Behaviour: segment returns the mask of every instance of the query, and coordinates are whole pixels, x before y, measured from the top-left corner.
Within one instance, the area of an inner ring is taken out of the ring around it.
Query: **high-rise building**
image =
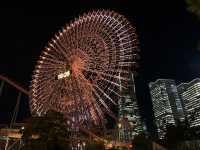
[[[175,81],[170,79],[159,79],[154,82],[151,82],[149,85],[151,96],[153,107],[154,114],[155,118],[155,122],[157,127],[157,132],[158,136],[160,139],[164,138],[165,134],[166,127],[168,124],[177,125],[178,120],[179,121],[183,121],[184,120],[184,116],[182,104],[180,99],[178,93]]]
[[[121,92],[121,98],[119,101],[119,121],[122,121],[122,123],[118,125],[119,129],[119,137],[120,141],[124,141],[127,142],[134,138],[136,135],[140,134],[143,130],[143,126],[141,120],[140,111],[139,113],[138,103],[136,97],[136,93],[135,88],[134,77],[132,73],[130,76],[131,79],[128,85],[129,85],[126,91],[124,88]]]
[[[200,78],[197,78],[188,83],[184,83],[180,84],[177,88],[181,99],[183,103],[184,109],[184,111],[185,115],[190,127],[195,127],[200,126]]]

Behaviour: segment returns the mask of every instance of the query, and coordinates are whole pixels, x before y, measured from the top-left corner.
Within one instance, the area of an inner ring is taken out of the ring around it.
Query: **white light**
[[[61,73],[57,76],[58,79],[62,79],[67,77],[67,78],[71,75],[70,70],[65,71],[67,72]]]
[[[40,58],[45,59],[47,58],[43,56]]]

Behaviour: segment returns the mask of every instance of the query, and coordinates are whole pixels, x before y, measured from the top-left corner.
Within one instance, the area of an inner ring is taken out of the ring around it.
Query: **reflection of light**
[[[21,130],[24,130],[26,128],[23,126],[22,125]]]

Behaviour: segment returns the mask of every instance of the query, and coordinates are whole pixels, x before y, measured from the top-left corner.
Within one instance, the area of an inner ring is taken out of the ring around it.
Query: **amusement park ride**
[[[21,93],[27,95],[30,99],[30,109],[32,116],[44,116],[48,110],[54,110],[63,114],[64,114],[65,118],[71,122],[71,125],[77,127],[84,132],[97,139],[105,142],[106,140],[93,133],[90,129],[94,127],[105,128],[106,121],[105,114],[111,116],[117,123],[124,124],[123,120],[119,121],[117,116],[113,113],[112,108],[117,107],[118,101],[121,97],[122,91],[127,88],[127,84],[130,79],[130,73],[134,73],[134,67],[136,64],[138,50],[138,43],[135,29],[125,17],[115,12],[102,10],[104,11],[93,11],[83,15],[73,21],[69,24],[64,26],[62,30],[55,34],[55,36],[42,51],[34,71],[29,92],[4,76],[0,75],[0,80],[2,81],[1,92],[3,88],[3,82],[7,82],[16,88]],[[7,132],[7,137],[19,139],[21,135],[13,131],[13,134]],[[19,105],[20,98],[19,96],[16,105]],[[11,149],[7,144],[6,149]],[[15,120],[14,118],[11,123],[14,124]],[[18,111],[18,106],[16,106],[16,111]],[[3,134],[3,129],[0,133]]]

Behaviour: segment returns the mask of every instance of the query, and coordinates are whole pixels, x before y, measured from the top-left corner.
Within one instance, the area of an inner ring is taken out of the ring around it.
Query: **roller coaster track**
[[[2,82],[0,89],[0,95],[2,92],[2,90],[4,82],[5,82],[14,87],[20,92],[18,93],[22,93],[26,95],[27,96],[29,96],[29,91],[24,88],[16,82],[10,79],[9,78],[2,75],[0,75],[0,79]],[[74,122],[70,116],[66,116],[66,118],[70,121],[82,131],[95,139],[99,141],[105,142],[106,141],[102,138],[93,133],[87,129],[78,124]],[[19,105],[19,101],[20,101],[18,97],[18,100],[16,101],[18,101],[16,105]],[[18,134],[17,137],[19,137]],[[11,125],[10,126],[11,128]]]
[[[28,96],[29,95],[29,91],[24,88],[17,83],[10,79],[2,75],[0,75],[0,80],[1,80],[8,83],[9,84],[14,87],[21,92]],[[2,90],[2,89],[1,88],[1,90]]]
[[[17,112],[15,112],[15,111],[19,111],[18,108],[19,110],[18,106],[20,102],[20,97],[21,93],[29,97],[29,94],[30,92],[21,86],[21,85],[14,81],[10,79],[9,78],[2,75],[0,75],[0,81],[2,81],[0,87],[0,96],[1,96],[3,89],[4,83],[6,83],[17,89],[19,92],[18,99],[17,97],[17,102],[15,108],[13,116],[15,114],[14,119],[12,118],[11,124],[14,124],[16,119]],[[108,147],[111,145],[115,145],[115,147],[126,147],[129,149],[131,149],[132,146],[131,143],[115,143],[109,142],[105,139],[96,135],[96,134],[85,128],[73,121],[73,120],[70,116],[66,116],[66,120],[67,119],[72,122],[75,126],[77,126],[80,130],[88,135],[94,139],[92,140],[100,141],[106,143],[106,147]],[[22,135],[19,131],[18,129],[12,129],[12,125],[10,125],[10,129],[0,129],[0,137],[5,138],[4,140],[10,138],[15,139],[15,142],[10,144],[9,145],[7,140],[7,144],[5,146],[5,150],[10,150],[18,143],[20,143]],[[124,121],[120,122],[118,121],[116,116],[112,114],[107,114],[111,117],[118,123],[125,123]],[[18,123],[16,124],[20,124],[24,125],[24,123]],[[36,137],[38,137],[37,134]]]

